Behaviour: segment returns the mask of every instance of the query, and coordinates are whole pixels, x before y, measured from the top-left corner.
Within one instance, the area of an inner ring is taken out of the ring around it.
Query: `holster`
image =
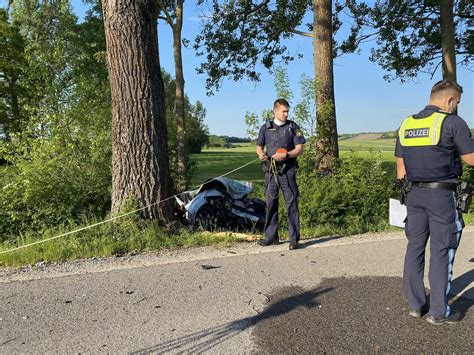
[[[474,187],[466,182],[461,182],[458,186],[456,193],[456,206],[461,212],[465,213],[469,212],[469,210],[472,200],[473,188]]]
[[[394,184],[394,186],[399,192],[399,200],[402,205],[406,205],[407,197],[408,192],[410,192],[412,188],[412,183],[407,179],[405,178],[401,178],[403,179],[397,179]]]

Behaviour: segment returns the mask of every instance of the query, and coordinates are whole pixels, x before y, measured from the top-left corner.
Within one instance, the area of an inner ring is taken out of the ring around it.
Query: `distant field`
[[[263,175],[261,169],[261,164],[257,160],[254,143],[239,143],[236,147],[230,148],[218,148],[206,149],[200,154],[195,154],[191,156],[191,160],[196,162],[196,169],[191,181],[192,186],[198,185],[210,178],[213,178],[232,170],[253,160],[254,163],[228,176],[234,179],[247,181],[260,184],[262,183]],[[350,140],[344,140],[339,142],[340,151],[342,157],[346,156],[352,152],[355,152],[367,158],[374,157],[379,157],[385,161],[390,162],[395,162],[394,151],[395,139],[373,139],[359,140],[354,139]]]
[[[365,140],[359,139],[350,139],[339,141],[339,147],[340,151],[367,151],[372,150],[389,151],[393,152],[395,148],[396,139],[392,138],[387,139],[375,139],[371,140],[369,139]]]
[[[359,134],[349,138],[347,138],[348,141],[359,140],[373,140],[382,138],[383,133],[362,133],[364,134]]]

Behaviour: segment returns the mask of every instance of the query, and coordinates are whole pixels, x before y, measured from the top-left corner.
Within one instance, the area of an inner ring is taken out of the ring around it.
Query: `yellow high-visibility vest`
[[[405,119],[402,123],[399,130],[399,140],[401,145],[405,147],[435,146],[439,143],[441,135],[441,129],[443,121],[449,115],[439,112],[435,112],[429,117],[416,119],[411,116]]]

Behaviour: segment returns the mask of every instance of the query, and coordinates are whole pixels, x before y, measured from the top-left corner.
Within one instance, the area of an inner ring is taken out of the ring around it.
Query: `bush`
[[[307,196],[301,199],[300,208],[302,225],[311,228],[318,226],[336,226],[350,233],[358,233],[383,229],[387,227],[388,215],[388,200],[393,194],[392,183],[395,176],[390,176],[384,168],[381,159],[369,160],[353,154],[349,158],[341,161],[331,176],[318,177],[314,174],[301,174],[300,188]]]
[[[395,176],[395,172],[392,166],[383,161],[380,153],[374,153],[375,157],[365,158],[356,153],[352,153],[347,157],[339,160],[335,169],[330,176],[318,176],[314,170],[313,155],[310,148],[300,160],[300,168],[298,174],[298,182],[300,193],[299,206],[301,226],[306,233],[317,234],[322,231],[333,234],[351,234],[388,229],[388,202],[390,197],[397,196],[392,187]],[[284,204],[280,203],[280,215],[285,216]],[[285,222],[285,218],[280,219]]]
[[[79,221],[81,218],[93,216],[99,218],[105,216],[110,207],[111,172],[110,167],[111,154],[110,143],[110,138],[108,134],[98,134],[92,138],[84,136],[79,139],[67,141],[62,140],[60,135],[44,139],[32,139],[27,146],[26,152],[22,152],[22,148],[11,145],[9,151],[16,153],[7,157],[15,164],[3,168],[3,178],[0,182],[0,242],[9,239],[27,231],[34,232],[60,225],[71,220]]]

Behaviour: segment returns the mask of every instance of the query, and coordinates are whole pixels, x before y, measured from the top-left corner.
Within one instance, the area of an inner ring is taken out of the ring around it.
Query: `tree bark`
[[[314,23],[313,28],[314,64],[316,84],[316,118],[317,122],[316,129],[316,170],[323,175],[331,172],[339,155],[338,148],[337,124],[336,120],[333,71],[333,40],[332,17],[332,0],[313,0]]]
[[[185,84],[183,71],[181,45],[181,36],[183,20],[183,0],[178,0],[176,6],[176,17],[174,25],[172,26],[173,34],[173,47],[174,51],[175,73],[176,90],[175,105],[175,111],[177,131],[177,152],[178,156],[177,163],[178,174],[184,179],[184,186],[180,186],[180,188],[187,189],[187,143],[185,121],[185,108],[184,85]]]
[[[136,202],[139,208],[151,206],[141,211],[141,217],[147,219],[159,218],[163,223],[173,219],[171,201],[158,204],[156,203],[172,194],[172,184],[169,169],[166,120],[165,115],[164,85],[161,73],[158,50],[157,9],[153,0],[103,0],[103,11],[107,50],[107,61],[110,79],[112,103],[112,213],[118,213],[130,199]]]
[[[456,82],[456,66],[455,43],[455,30],[453,10],[453,0],[440,0],[440,14],[442,49],[442,72],[444,80],[450,80]]]

